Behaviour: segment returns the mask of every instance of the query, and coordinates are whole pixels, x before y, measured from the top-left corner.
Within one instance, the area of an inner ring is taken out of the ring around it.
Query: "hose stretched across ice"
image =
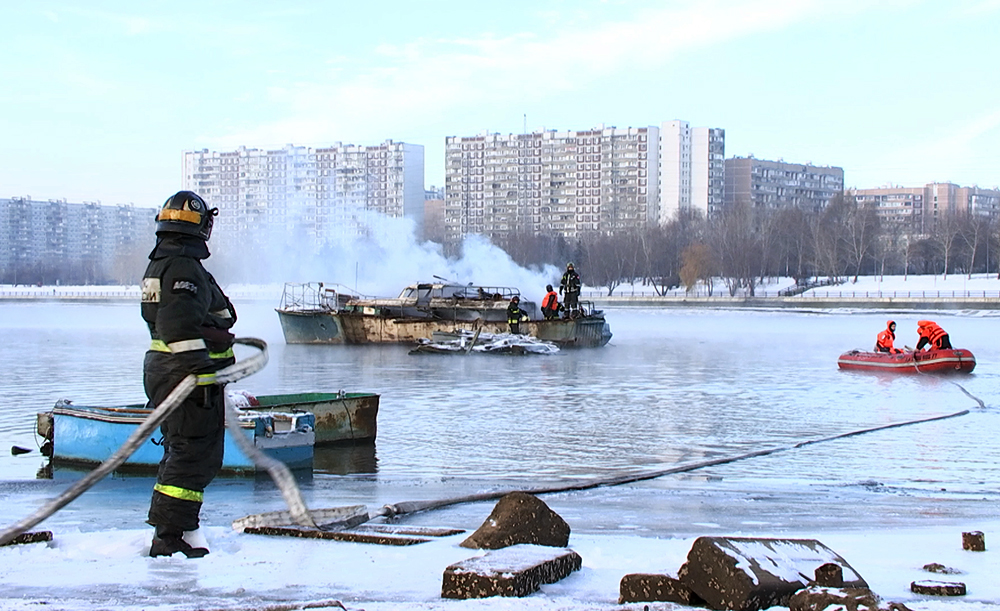
[[[100,465],[57,497],[26,518],[0,532],[0,545],[4,545],[52,515],[75,499],[126,461],[150,436],[153,432],[184,400],[197,385],[197,377],[192,374],[184,378],[155,410],[149,414],[120,448]],[[241,449],[259,465],[266,469],[282,492],[296,522],[302,525],[314,525],[295,482],[285,465],[261,454],[245,436],[239,426],[238,416],[227,400],[226,405],[226,422]],[[268,362],[266,342],[253,338],[238,338],[234,342],[259,349],[261,353],[216,372],[216,382],[222,384],[234,382],[261,370]]]
[[[886,424],[829,436],[802,441],[789,445],[769,448],[736,455],[726,456],[644,472],[582,481],[574,484],[537,487],[505,489],[437,500],[411,501],[385,505],[368,513],[367,520],[380,517],[389,518],[455,505],[498,499],[512,492],[522,492],[535,495],[571,492],[623,485],[745,460],[793,450],[807,446],[890,429],[950,419],[966,415],[971,412],[967,409],[948,414]],[[241,530],[248,526],[287,526],[289,517],[286,512],[271,512],[244,517],[233,522],[234,529]],[[346,521],[355,517],[359,509],[364,510],[364,505],[314,510],[314,514],[329,519]],[[962,388],[963,392],[984,406],[983,402]]]

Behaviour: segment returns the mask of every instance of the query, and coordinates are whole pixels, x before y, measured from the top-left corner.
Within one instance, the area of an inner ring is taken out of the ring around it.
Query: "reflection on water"
[[[376,445],[372,443],[350,444],[331,445],[316,447],[314,451],[313,466],[314,472],[332,475],[368,474],[375,474],[378,470],[378,460],[376,452]]]
[[[835,358],[847,349],[868,348],[887,317],[881,313],[819,313],[679,310],[611,310],[607,314],[615,337],[606,348],[562,352],[554,356],[461,355],[432,358],[410,355],[406,346],[292,346],[283,344],[273,304],[239,304],[238,335],[261,337],[270,343],[270,365],[235,386],[255,394],[354,391],[381,394],[376,444],[316,449],[313,475],[304,488],[324,501],[389,502],[512,486],[531,487],[548,483],[646,472],[679,464],[736,455],[877,426],[970,409],[969,416],[839,440],[721,466],[684,477],[663,478],[624,489],[592,491],[572,498],[662,504],[709,495],[721,509],[774,498],[773,515],[800,515],[812,511],[837,512],[846,522],[857,517],[834,501],[846,494],[861,494],[868,508],[897,494],[954,502],[996,498],[1000,469],[1000,448],[993,441],[1000,395],[1000,348],[995,344],[1000,318],[976,313],[934,314],[957,346],[971,349],[979,362],[975,373],[956,381],[988,406],[984,410],[949,381],[921,375],[891,377],[838,371]],[[148,336],[134,305],[0,303],[0,365],[7,374],[0,380],[0,444],[32,447],[34,415],[64,397],[87,404],[142,403],[141,367]],[[43,463],[36,452],[14,457],[0,452],[0,465],[7,480],[33,480]],[[915,342],[915,322],[928,314],[895,315],[899,344]],[[228,480],[211,486],[223,490],[246,485]],[[697,500],[686,511],[697,512]]]

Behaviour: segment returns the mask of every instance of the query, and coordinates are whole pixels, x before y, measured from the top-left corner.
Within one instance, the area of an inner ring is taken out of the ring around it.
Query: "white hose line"
[[[32,514],[0,532],[0,545],[6,544],[52,515],[75,499],[126,461],[151,435],[154,431],[184,400],[197,385],[197,377],[193,374],[188,374],[173,390],[156,409],[151,412],[115,453],[100,465],[61,494]],[[244,378],[262,369],[268,361],[266,342],[253,338],[237,338],[235,342],[260,349],[261,353],[218,371],[215,377],[219,383],[228,383]]]
[[[282,494],[294,522],[300,526],[316,528],[314,520],[288,467],[282,462],[267,455],[257,448],[252,440],[247,436],[240,425],[239,414],[229,399],[228,394],[225,398],[226,426],[240,450],[255,463],[257,467],[266,470]]]

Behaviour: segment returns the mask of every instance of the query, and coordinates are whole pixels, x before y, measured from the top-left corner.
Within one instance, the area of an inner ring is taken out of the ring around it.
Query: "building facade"
[[[828,205],[835,196],[843,192],[844,186],[843,168],[828,166],[817,166],[756,159],[752,157],[735,157],[725,160],[724,197],[725,206],[730,207],[739,204],[747,204],[755,207],[775,209],[794,207],[806,210],[820,210]]]
[[[725,130],[717,128],[693,127],[686,121],[677,120],[663,123],[660,129],[660,165],[659,222],[663,224],[677,218],[681,211],[697,211],[706,218],[719,212],[724,204],[725,178]]]
[[[473,232],[500,241],[514,233],[545,233],[574,239],[589,233],[608,232],[645,225],[658,219],[659,128],[651,127],[621,129],[601,127],[583,131],[541,131],[523,134],[486,134],[478,136],[446,138],[446,172],[444,218],[446,242],[454,243]]]
[[[241,147],[234,151],[190,151],[183,153],[183,187],[196,192],[220,210],[214,238],[226,247],[242,243],[261,234],[279,236],[316,245],[347,242],[372,230],[381,217],[410,218],[419,232],[422,223],[424,203],[424,146],[388,141],[379,145],[363,146],[338,143],[328,147],[314,148],[291,145],[273,151]]]
[[[130,284],[139,280],[146,263],[146,257],[155,240],[155,209],[137,208],[133,205],[104,205],[92,202],[70,203],[65,200],[34,201],[29,198],[0,199],[0,282],[14,284],[24,283],[63,284]]]
[[[898,186],[888,186],[870,189],[860,189],[851,191],[859,204],[874,206],[880,219],[917,235],[930,233],[941,218],[949,214],[970,214],[985,218],[994,219],[1000,216],[1000,190],[975,187],[961,187],[953,183],[930,183],[922,187],[910,188]]]

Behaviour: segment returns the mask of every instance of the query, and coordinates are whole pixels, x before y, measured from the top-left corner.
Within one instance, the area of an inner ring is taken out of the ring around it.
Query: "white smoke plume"
[[[297,223],[280,230],[265,231],[258,227],[258,238],[250,251],[236,255],[213,248],[213,260],[220,268],[218,276],[223,283],[227,272],[240,281],[253,284],[323,282],[327,285],[338,284],[364,296],[395,297],[405,286],[418,282],[432,282],[436,277],[462,284],[517,288],[525,298],[540,304],[547,284],[558,285],[562,272],[553,265],[530,269],[517,265],[507,253],[482,236],[472,235],[465,238],[458,258],[445,257],[439,244],[417,240],[414,224],[410,219],[388,217],[371,211],[358,211],[354,216],[358,229],[351,237],[332,239],[322,244],[308,236]]]

